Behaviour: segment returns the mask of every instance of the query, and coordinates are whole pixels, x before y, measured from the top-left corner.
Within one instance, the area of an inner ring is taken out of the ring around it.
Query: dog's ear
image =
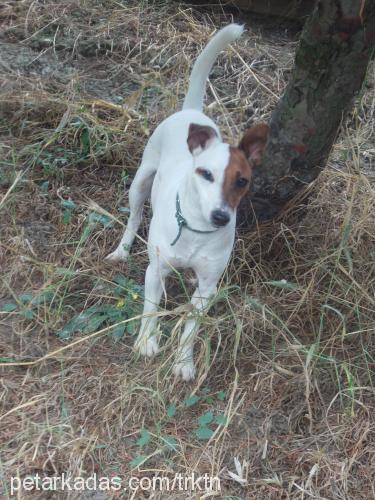
[[[206,149],[214,142],[218,139],[217,133],[212,127],[191,123],[189,127],[187,142],[190,151],[193,155],[197,155]]]
[[[269,126],[266,124],[259,124],[254,126],[253,126],[246,131],[240,142],[238,147],[244,152],[249,162],[256,166],[260,164],[267,141],[269,133]]]

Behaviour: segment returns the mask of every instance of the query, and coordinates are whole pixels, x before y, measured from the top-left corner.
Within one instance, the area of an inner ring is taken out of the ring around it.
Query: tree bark
[[[269,136],[260,167],[255,168],[251,193],[240,208],[239,221],[247,225],[253,224],[255,218],[260,221],[272,218],[281,209],[283,205],[317,177],[324,167],[336,136],[344,113],[348,110],[354,96],[361,88],[372,52],[375,39],[375,0],[318,0],[313,12],[305,24],[295,58],[295,65],[291,79],[271,118]]]

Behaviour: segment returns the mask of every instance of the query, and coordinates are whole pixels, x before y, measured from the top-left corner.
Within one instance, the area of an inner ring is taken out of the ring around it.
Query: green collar
[[[178,233],[176,237],[172,243],[171,242],[171,246],[174,246],[179,239],[182,233],[182,230],[184,227],[189,230],[196,233],[205,234],[216,232],[217,230],[208,231],[198,230],[193,228],[188,225],[187,221],[183,216],[181,210],[180,201],[178,192],[177,191],[176,198],[176,211],[175,216],[177,221],[178,227]]]

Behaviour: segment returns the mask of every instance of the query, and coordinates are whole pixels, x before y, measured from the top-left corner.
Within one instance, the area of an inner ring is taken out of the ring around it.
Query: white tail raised
[[[206,87],[206,82],[213,65],[221,51],[226,48],[229,44],[239,38],[242,34],[244,29],[243,26],[233,23],[220,30],[209,42],[197,59],[193,67],[189,82],[189,87],[183,105],[183,109],[195,109],[201,111],[203,107],[203,103]]]

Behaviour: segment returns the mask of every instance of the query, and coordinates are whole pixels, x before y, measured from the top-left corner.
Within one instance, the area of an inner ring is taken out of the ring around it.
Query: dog
[[[149,229],[148,244],[149,263],[145,277],[145,297],[143,315],[135,349],[144,356],[155,356],[159,350],[159,335],[156,313],[164,288],[165,279],[173,269],[193,268],[199,283],[190,301],[196,312],[203,312],[216,292],[218,282],[227,265],[234,243],[236,219],[236,210],[241,199],[249,189],[253,166],[259,163],[264,146],[264,133],[248,130],[238,148],[222,142],[220,132],[214,122],[202,112],[206,83],[213,64],[221,51],[242,35],[243,27],[236,24],[230,24],[218,32],[209,42],[194,64],[182,110],[171,115],[156,128],[146,145],[141,162],[129,191],[130,214],[125,232],[116,250],[105,258],[110,261],[120,261],[126,259],[139,227],[145,200],[151,195],[152,217]],[[175,374],[185,380],[194,379],[196,371],[193,356],[194,339],[199,326],[196,313],[188,317],[181,336],[173,369]]]

